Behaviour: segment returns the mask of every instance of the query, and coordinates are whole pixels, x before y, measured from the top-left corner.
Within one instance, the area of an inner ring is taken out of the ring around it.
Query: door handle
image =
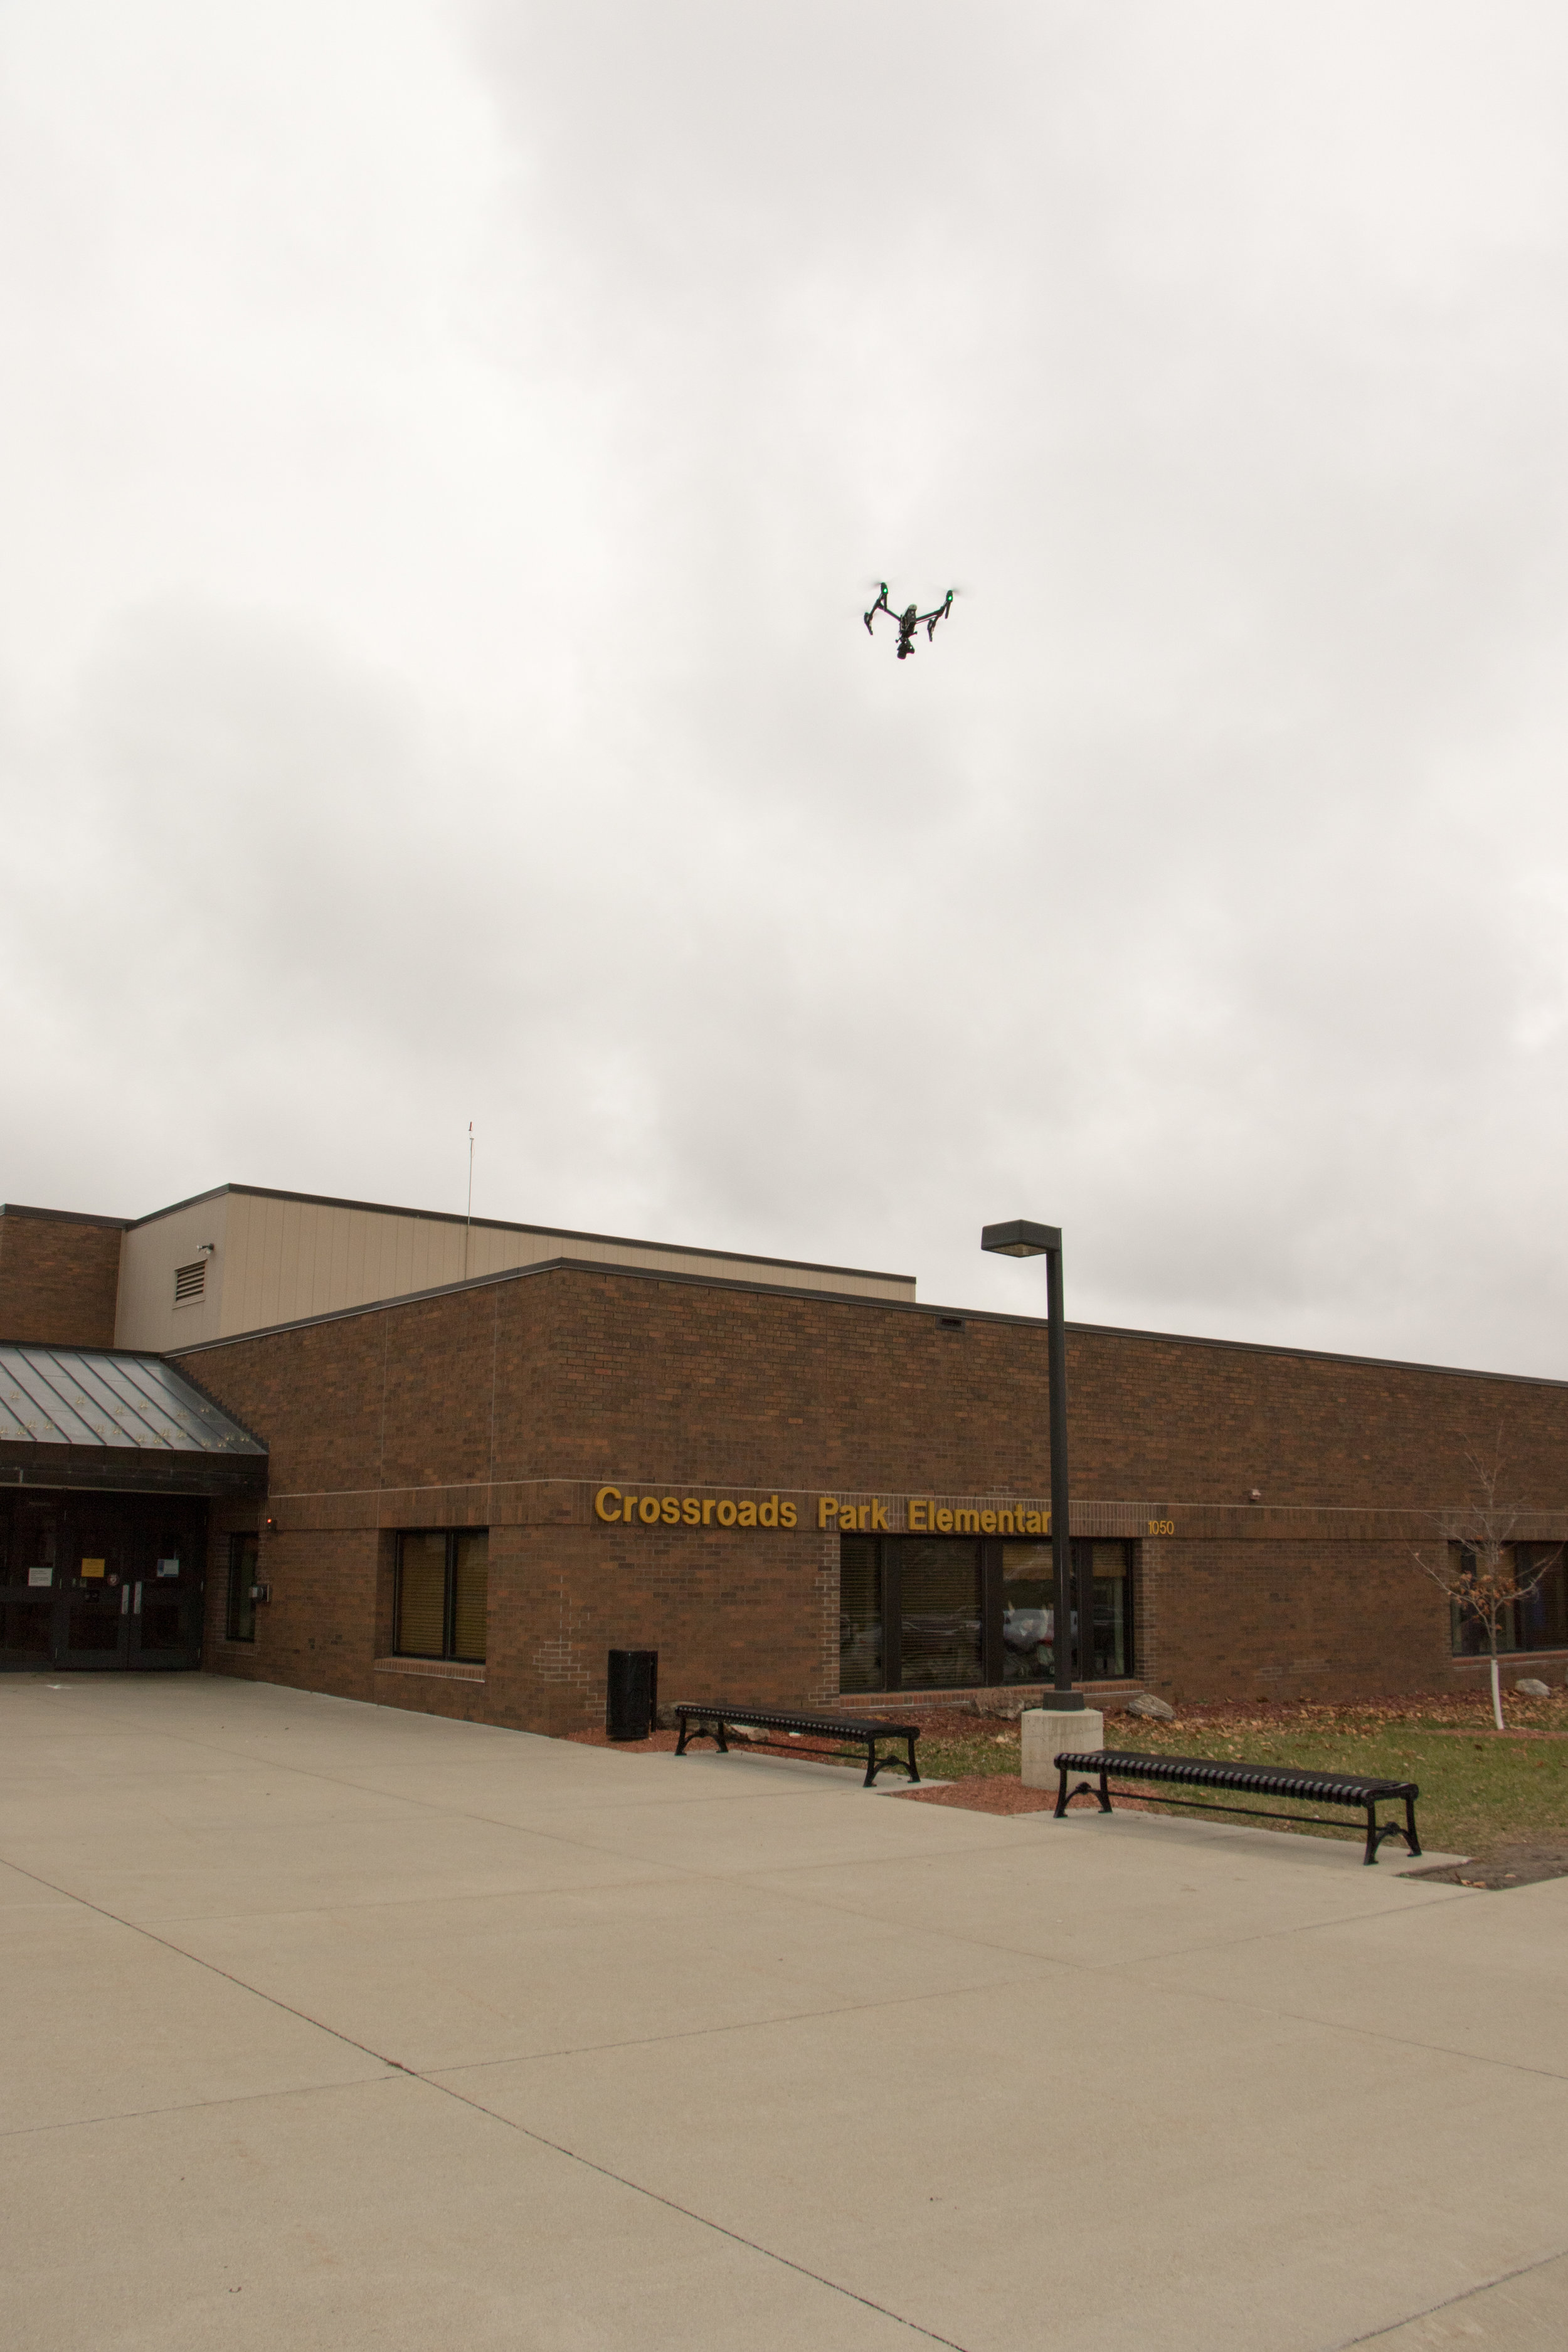
[[[139,1580],[134,1585],[134,1591],[133,1612],[139,1615],[142,1612],[142,1584]]]
[[[122,1616],[129,1612],[131,1602],[131,1587],[127,1585],[121,1588],[121,1612]]]

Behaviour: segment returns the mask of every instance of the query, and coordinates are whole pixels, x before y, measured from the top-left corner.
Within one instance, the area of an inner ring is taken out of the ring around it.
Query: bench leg
[[[914,1738],[907,1740],[908,1762],[893,1754],[883,1758],[877,1754],[877,1736],[869,1735],[867,1741],[868,1768],[864,1785],[869,1787],[874,1785],[878,1773],[884,1769],[893,1768],[906,1770],[911,1783],[918,1782],[920,1777],[914,1759]]]
[[[686,1752],[689,1742],[705,1737],[714,1740],[719,1752],[729,1753],[721,1720],[715,1719],[710,1726],[700,1718],[695,1724],[682,1717],[677,1748],[675,1752],[678,1756]]]
[[[880,1769],[891,1768],[906,1769],[911,1784],[919,1782],[920,1777],[914,1756],[915,1735],[909,1737],[906,1742],[908,1756],[907,1764],[895,1755],[879,1757],[877,1753],[877,1735],[868,1735],[867,1738],[868,1768],[864,1786],[872,1787]]]
[[[1067,1769],[1063,1769],[1059,1771],[1058,1791],[1053,1817],[1058,1819],[1067,1817],[1071,1798],[1080,1794],[1088,1794],[1096,1797],[1100,1812],[1111,1814],[1113,1809],[1107,1785],[1108,1774],[1101,1770],[1098,1790],[1092,1781],[1087,1779],[1080,1780],[1068,1794]]]
[[[1402,1837],[1411,1856],[1419,1857],[1422,1852],[1415,1828],[1413,1800],[1405,1799],[1405,1821],[1404,1826],[1395,1821],[1378,1824],[1375,1815],[1375,1803],[1368,1806],[1367,1847],[1364,1859],[1367,1864],[1376,1863],[1381,1843],[1390,1837]]]

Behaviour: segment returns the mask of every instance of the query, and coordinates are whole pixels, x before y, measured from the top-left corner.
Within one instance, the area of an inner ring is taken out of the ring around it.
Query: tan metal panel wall
[[[462,1223],[233,1192],[153,1219],[125,1233],[115,1334],[120,1347],[163,1350],[402,1296],[562,1256],[710,1278],[751,1280],[847,1296],[913,1299],[913,1282],[836,1269],[808,1269],[591,1237],[568,1239],[532,1229],[475,1226],[466,1238]],[[174,1269],[194,1260],[205,1242],[214,1242],[200,1304],[176,1307],[174,1302]]]
[[[224,1336],[454,1283],[463,1278],[463,1229],[449,1223],[324,1204],[235,1194],[229,1275],[224,1304]],[[483,1239],[502,1247],[481,1248],[481,1234],[474,1234],[470,1268],[475,1275],[525,1262],[530,1254],[503,1246],[515,1236],[485,1234]]]
[[[228,1231],[235,1195],[219,1194],[126,1231],[122,1242],[114,1343],[122,1349],[166,1351],[223,1336],[228,1328],[224,1310],[224,1292],[228,1271]],[[196,1260],[204,1242],[216,1244],[206,1265],[204,1297],[199,1303],[176,1307],[174,1299],[175,1269]]]
[[[235,1193],[230,1197],[230,1223],[221,1331],[225,1336],[440,1286],[465,1279],[465,1227],[460,1223],[374,1211]],[[913,1282],[737,1261],[703,1254],[595,1239],[567,1240],[534,1230],[474,1226],[467,1235],[466,1273],[473,1279],[564,1255],[655,1271],[758,1281],[847,1295],[912,1299]]]

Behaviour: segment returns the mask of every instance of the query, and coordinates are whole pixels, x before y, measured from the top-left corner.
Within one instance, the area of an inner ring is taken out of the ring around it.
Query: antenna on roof
[[[471,1228],[474,1148],[474,1128],[471,1120],[468,1125],[468,1178],[467,1213],[465,1229],[464,1279],[468,1278],[469,1267],[469,1235]]]

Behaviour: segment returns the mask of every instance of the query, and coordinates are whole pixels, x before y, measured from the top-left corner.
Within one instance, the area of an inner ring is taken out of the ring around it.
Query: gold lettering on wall
[[[601,1523],[625,1526],[706,1528],[793,1530],[798,1524],[798,1506],[773,1494],[761,1499],[627,1493],[608,1484],[595,1491],[593,1514]],[[875,1523],[886,1527],[885,1515]]]
[[[765,1497],[631,1493],[605,1484],[594,1496],[594,1515],[600,1523],[623,1526],[789,1531],[798,1525],[798,1506],[773,1494]],[[906,1505],[904,1531],[911,1535],[950,1535],[1048,1538],[1052,1528],[1049,1510],[942,1506],[931,1496],[911,1496]],[[890,1526],[888,1503],[873,1500],[852,1502],[827,1493],[816,1497],[816,1526],[818,1531],[859,1534],[900,1532]],[[1175,1535],[1174,1520],[1148,1520],[1148,1535]]]

